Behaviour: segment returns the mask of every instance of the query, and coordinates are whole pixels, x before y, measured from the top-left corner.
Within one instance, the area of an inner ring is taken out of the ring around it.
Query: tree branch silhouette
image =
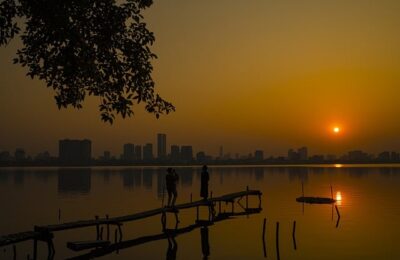
[[[155,40],[154,34],[148,30],[143,20],[142,11],[152,5],[152,0],[80,0],[1,0],[0,5],[0,45],[7,45],[16,35],[20,35],[23,45],[17,52],[13,62],[28,68],[27,76],[45,81],[47,86],[54,89],[56,103],[60,109],[70,106],[80,109],[86,96],[91,95],[100,97],[99,110],[103,121],[112,123],[118,113],[124,118],[134,115],[133,106],[143,102],[147,111],[154,114],[157,118],[162,114],[167,114],[176,109],[173,105],[160,97],[155,91],[155,84],[151,76],[153,69],[151,60],[158,58],[150,49]]]

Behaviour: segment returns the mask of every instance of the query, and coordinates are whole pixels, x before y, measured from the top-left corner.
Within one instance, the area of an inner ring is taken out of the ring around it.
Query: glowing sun
[[[337,134],[338,133],[339,133],[341,129],[338,127],[334,127],[333,130],[333,132]]]

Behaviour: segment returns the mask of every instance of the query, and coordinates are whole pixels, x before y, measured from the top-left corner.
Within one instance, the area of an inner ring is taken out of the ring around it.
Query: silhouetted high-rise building
[[[67,139],[59,141],[59,159],[60,163],[68,165],[89,165],[91,161],[91,141],[87,139],[83,140],[72,140]]]
[[[330,154],[326,156],[326,160],[331,161],[333,161],[337,159],[337,156],[332,154]]]
[[[122,159],[125,161],[132,162],[135,158],[134,144],[128,143],[129,144],[124,144],[123,149],[123,154]]]
[[[141,161],[142,159],[142,146],[140,145],[136,145],[135,148],[135,160],[137,161]]]
[[[264,152],[261,150],[256,150],[254,155],[254,159],[257,161],[262,161],[264,158]]]
[[[297,152],[292,149],[289,149],[287,158],[288,158],[289,161],[294,161],[299,159],[299,156]]]
[[[298,155],[300,160],[304,161],[308,159],[308,148],[306,147],[302,147],[298,149]]]
[[[181,149],[181,160],[184,162],[192,162],[193,160],[193,151],[192,146],[182,146]]]
[[[172,145],[171,147],[171,151],[170,158],[172,162],[178,162],[180,159],[180,147],[177,145]]]
[[[153,159],[153,145],[150,143],[146,143],[148,144],[144,145],[143,150],[143,160],[146,161],[152,161]]]
[[[111,155],[110,151],[104,151],[103,156],[102,155],[101,160],[106,161],[110,161],[111,159]]]
[[[157,158],[163,160],[165,160],[167,155],[166,142],[166,134],[159,133],[157,136]]]
[[[400,159],[400,154],[396,152],[392,151],[394,152],[391,152],[391,160],[394,161],[399,161]]]
[[[135,160],[137,161],[141,161],[142,159],[142,146],[140,145],[136,145],[135,148]]]
[[[0,152],[0,162],[8,162],[12,160],[12,158],[11,154],[7,151],[4,151]]]
[[[378,156],[378,160],[381,161],[387,162],[391,160],[390,152],[386,151],[381,153]]]
[[[356,162],[363,161],[367,161],[369,158],[368,154],[362,151],[358,150],[354,151],[350,151],[348,154],[348,159],[351,161],[358,161]]]
[[[20,148],[17,148],[14,154],[14,155],[16,162],[21,162],[26,160],[26,155],[24,150]]]
[[[39,153],[37,154],[34,160],[38,162],[49,162],[51,157],[49,152],[47,151],[43,151],[45,152]]]
[[[196,161],[202,163],[206,161],[206,156],[205,152],[201,152],[203,151],[199,152],[196,154]]]

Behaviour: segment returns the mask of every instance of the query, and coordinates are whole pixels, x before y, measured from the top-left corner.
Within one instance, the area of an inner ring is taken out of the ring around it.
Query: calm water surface
[[[242,216],[216,223],[206,229],[199,228],[176,237],[176,259],[203,259],[202,241],[208,234],[210,259],[264,259],[262,236],[263,219],[267,218],[266,233],[266,247],[267,259],[277,259],[275,230],[277,221],[280,225],[279,236],[279,247],[280,259],[400,259],[400,169],[393,165],[375,166],[337,166],[291,167],[210,167],[210,189],[214,196],[245,190],[247,185],[252,189],[259,189],[263,192],[261,213],[248,216]],[[0,235],[32,230],[34,225],[54,224],[76,220],[91,219],[96,215],[103,217],[107,214],[111,216],[124,215],[160,207],[162,203],[165,169],[161,167],[112,167],[108,168],[46,168],[0,169]],[[102,257],[102,259],[172,259],[174,252],[168,255],[169,243],[167,238],[124,249]],[[93,240],[96,236],[95,227],[57,232],[54,240],[56,253],[55,259],[63,259],[89,252],[74,252],[66,248],[66,241]],[[200,167],[177,167],[180,178],[177,203],[189,202],[191,194],[194,200],[199,199]],[[141,237],[162,234],[160,216],[132,222],[123,225],[123,241]],[[306,196],[331,196],[331,184],[334,197],[339,200],[337,204],[341,217],[339,223],[337,213],[331,205],[303,205],[295,200],[302,192],[302,182]],[[180,228],[194,224],[197,210],[190,209],[180,212]],[[17,244],[18,259],[26,259],[28,254],[32,255],[32,241]],[[0,248],[0,259],[12,259],[12,246]],[[39,260],[47,257],[47,245],[39,242]],[[293,221],[296,221],[296,250],[294,247],[292,233]],[[258,206],[258,198],[251,198],[249,202],[252,207]],[[206,218],[209,213],[203,208],[200,212],[200,218]],[[169,229],[174,226],[172,216],[168,218]],[[231,210],[230,205],[223,205],[222,210]],[[111,230],[111,236],[114,241],[114,226]]]

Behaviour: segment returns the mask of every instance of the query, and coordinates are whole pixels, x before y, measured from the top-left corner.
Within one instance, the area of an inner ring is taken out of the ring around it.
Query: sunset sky
[[[26,69],[12,63],[12,58],[21,43],[17,37],[7,48],[0,48],[0,150],[12,151],[21,146],[31,155],[48,149],[52,155],[58,155],[58,140],[66,138],[88,138],[92,140],[95,157],[108,149],[114,154],[120,154],[124,143],[143,144],[149,142],[155,143],[157,132],[167,133],[167,144],[192,144],[196,152],[202,150],[216,155],[221,144],[225,152],[247,154],[257,149],[265,150],[265,155],[285,155],[288,148],[308,145],[310,154],[344,153],[349,150],[361,149],[374,153],[385,150],[400,150],[400,94],[400,0],[357,1],[283,0],[278,1],[256,0],[247,1],[217,0],[188,1],[184,0],[156,1],[144,15],[150,29],[155,33],[156,41],[152,49],[159,58],[153,62],[156,89],[162,96],[176,106],[176,112],[158,119],[145,112],[142,106],[136,106],[135,117],[116,120],[113,125],[101,122],[98,110],[98,98],[88,98],[82,110],[68,109],[59,111],[53,98],[54,90],[45,88],[45,83],[25,77]],[[334,134],[333,127],[340,127],[341,132]]]

